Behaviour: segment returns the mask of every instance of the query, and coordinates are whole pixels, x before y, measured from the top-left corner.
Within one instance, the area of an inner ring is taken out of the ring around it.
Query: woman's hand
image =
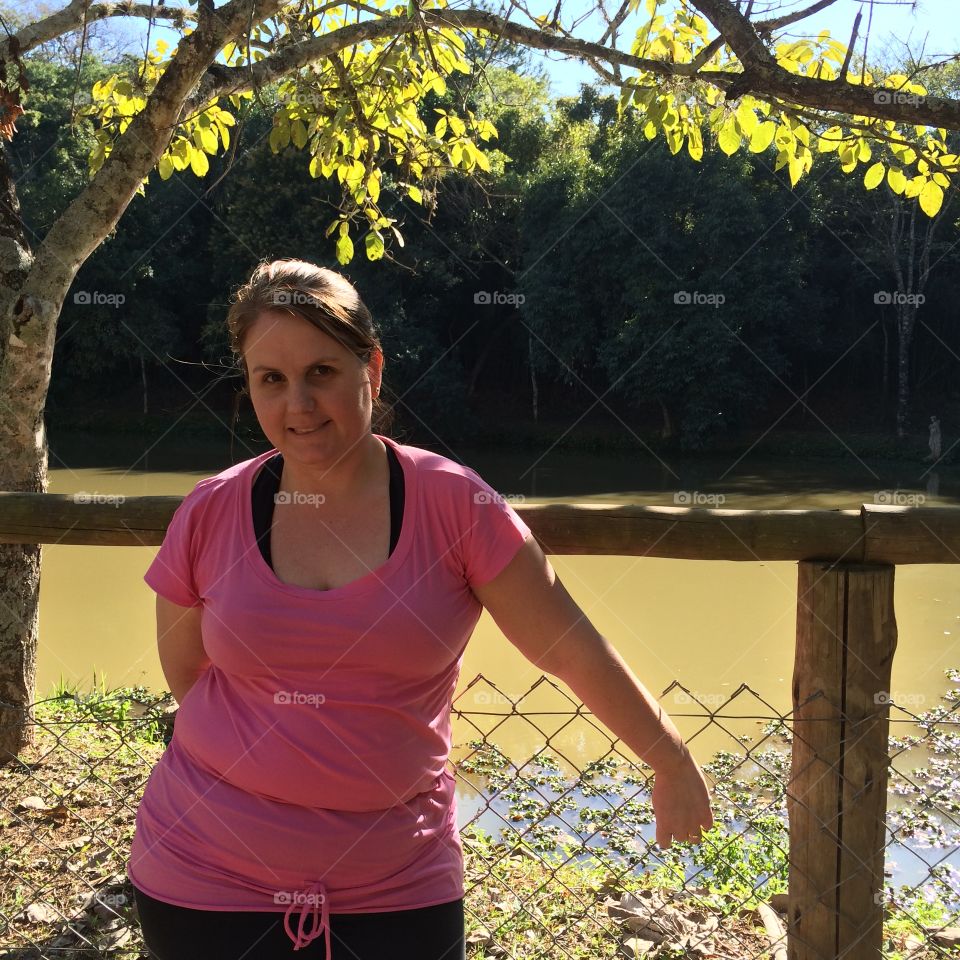
[[[652,801],[656,824],[656,842],[663,850],[671,847],[671,839],[681,842],[701,843],[701,827],[708,831],[714,823],[710,806],[710,791],[704,775],[688,750],[684,748],[683,757],[669,767],[661,767],[655,771]]]

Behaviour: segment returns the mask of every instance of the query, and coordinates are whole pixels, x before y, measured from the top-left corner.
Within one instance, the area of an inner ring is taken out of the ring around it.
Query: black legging
[[[145,945],[152,960],[313,960],[326,958],[325,936],[321,935],[296,952],[284,929],[283,912],[217,911],[187,908],[160,901],[133,887]],[[385,912],[354,914],[329,913],[332,960],[431,960],[465,960],[464,908],[462,899],[423,908]]]

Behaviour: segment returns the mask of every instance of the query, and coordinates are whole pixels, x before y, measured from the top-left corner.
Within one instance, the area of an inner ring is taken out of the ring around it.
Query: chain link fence
[[[727,693],[698,694],[675,681],[658,697],[697,757],[712,787],[714,824],[701,843],[658,847],[651,800],[652,770],[618,750],[619,743],[551,678],[543,675],[527,691],[505,691],[477,674],[453,704],[459,818],[465,865],[468,958],[787,958],[787,897],[790,857],[787,804],[794,715],[781,713],[745,684]],[[151,769],[173,734],[174,704],[141,688],[86,694],[67,692],[31,706],[34,743],[0,771],[0,958],[146,958],[125,866],[139,800]],[[887,692],[890,722],[885,875],[883,956],[893,958],[960,957],[960,857],[960,747],[957,730],[960,689],[952,689],[929,711],[915,698]]]

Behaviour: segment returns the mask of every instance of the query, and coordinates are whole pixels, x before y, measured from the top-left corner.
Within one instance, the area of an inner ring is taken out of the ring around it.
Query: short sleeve
[[[198,593],[195,578],[195,561],[194,534],[196,526],[199,499],[196,488],[186,496],[174,512],[157,555],[143,577],[144,581],[157,593],[176,604],[187,607],[200,605],[202,601]]]
[[[487,483],[474,471],[468,468],[466,472],[469,480],[469,518],[468,529],[464,539],[464,569],[466,580],[470,586],[480,586],[495,578],[515,556],[525,541],[532,536],[532,531],[506,499]]]

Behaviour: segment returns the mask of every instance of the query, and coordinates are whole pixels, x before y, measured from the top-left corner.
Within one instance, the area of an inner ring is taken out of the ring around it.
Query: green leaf
[[[291,139],[297,148],[302,149],[306,144],[308,140],[308,136],[306,127],[302,120],[296,118],[291,125]]]
[[[336,245],[336,253],[338,261],[341,265],[345,265],[351,262],[354,252],[354,245],[349,235],[341,235],[338,239]]]
[[[172,161],[170,157],[165,155],[166,156],[161,157],[158,166],[158,168],[161,179],[167,180],[172,176],[174,169]]]
[[[367,234],[365,242],[366,253],[368,260],[372,261],[379,260],[384,255],[384,244],[382,236],[376,232],[372,231]]]
[[[882,162],[876,162],[867,170],[864,179],[864,185],[867,190],[871,190],[877,187],[883,181],[885,169]]]
[[[410,185],[407,190],[408,196],[417,203],[422,205],[423,201],[422,194],[420,188]]]
[[[926,215],[931,218],[937,215],[941,208],[943,201],[943,189],[936,183],[932,180],[928,180],[920,192],[919,201],[921,208]]]

